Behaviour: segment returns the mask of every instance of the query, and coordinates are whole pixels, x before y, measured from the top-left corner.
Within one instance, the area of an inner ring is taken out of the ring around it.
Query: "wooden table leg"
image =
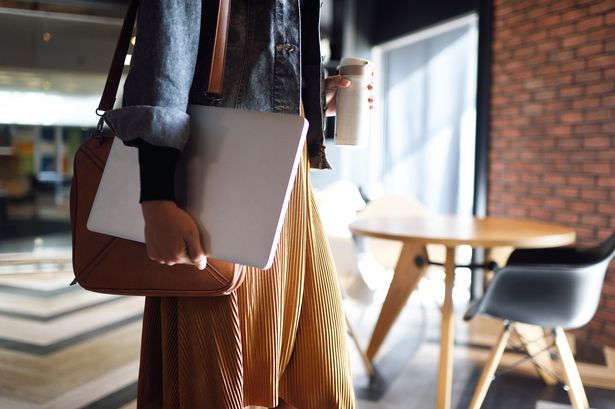
[[[451,405],[452,373],[453,367],[454,337],[454,314],[452,294],[454,285],[455,271],[455,247],[447,247],[445,266],[445,294],[441,312],[442,316],[440,350],[440,357],[438,379],[436,403],[436,409],[449,409]]]
[[[541,327],[528,324],[514,323],[514,329],[520,337],[522,343],[529,355],[534,355],[545,348],[548,345],[545,336],[544,331]],[[543,350],[543,352],[535,356],[534,360],[539,363],[551,373],[557,373],[549,352]],[[547,385],[554,385],[557,383],[557,379],[545,371],[544,372],[540,366],[534,365],[539,374]]]
[[[515,248],[508,246],[501,246],[499,247],[493,247],[485,249],[485,262],[495,261],[500,268],[505,266],[510,255]],[[494,275],[494,271],[490,270],[486,270],[485,273],[484,284],[485,290],[488,285],[492,279]]]
[[[483,294],[487,288],[494,276],[494,271],[485,267],[484,271],[483,284]],[[484,254],[484,262],[487,263],[491,261],[496,261],[499,265],[503,266],[505,264],[499,264],[498,261],[493,259],[494,254],[496,249],[490,248],[486,248]]]
[[[423,245],[412,243],[405,243],[402,248],[394,273],[391,283],[371,338],[369,344],[366,354],[368,358],[372,362],[387,334],[415,288],[427,267],[418,267],[415,262],[416,256],[421,256],[427,259],[426,249]]]

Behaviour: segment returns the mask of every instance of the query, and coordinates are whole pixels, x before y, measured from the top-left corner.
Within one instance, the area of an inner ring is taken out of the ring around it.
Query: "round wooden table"
[[[415,262],[417,255],[427,259],[425,244],[441,244],[446,246],[445,277],[445,295],[441,311],[442,315],[439,371],[436,401],[436,409],[449,409],[451,396],[454,336],[454,314],[452,294],[454,282],[455,266],[455,247],[461,245],[468,245],[474,248],[492,249],[498,247],[531,248],[540,248],[564,246],[574,243],[576,235],[573,229],[547,223],[491,217],[481,218],[461,216],[434,215],[423,217],[412,217],[391,215],[385,217],[369,218],[358,220],[350,224],[349,228],[355,234],[377,238],[403,241],[403,245],[390,286],[366,352],[368,359],[372,360],[405,304],[410,295],[416,287],[426,268],[417,266]]]

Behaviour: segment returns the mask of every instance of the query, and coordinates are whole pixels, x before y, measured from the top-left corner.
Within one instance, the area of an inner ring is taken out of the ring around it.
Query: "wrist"
[[[168,201],[175,202],[175,170],[179,157],[180,150],[174,148],[162,146],[153,145],[141,140],[138,145],[138,149],[140,176],[140,203],[155,201]]]
[[[154,218],[159,218],[162,214],[165,217],[174,212],[178,208],[176,203],[174,201],[163,199],[165,200],[146,200],[140,202],[141,212],[145,221],[150,220]]]
[[[146,208],[164,206],[176,207],[177,206],[175,201],[164,199],[157,199],[155,200],[149,200],[141,202],[140,204],[142,208]]]

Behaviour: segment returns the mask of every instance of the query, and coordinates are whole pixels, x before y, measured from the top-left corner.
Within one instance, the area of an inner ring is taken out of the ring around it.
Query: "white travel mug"
[[[352,57],[346,57],[341,60],[338,70],[339,74],[351,81],[349,87],[345,88],[338,88],[336,100],[335,141],[335,145],[348,145],[362,147],[366,146],[369,137],[370,129],[371,110],[369,108],[370,103],[367,101],[372,92],[366,87],[371,83],[372,79],[373,63],[364,59]]]

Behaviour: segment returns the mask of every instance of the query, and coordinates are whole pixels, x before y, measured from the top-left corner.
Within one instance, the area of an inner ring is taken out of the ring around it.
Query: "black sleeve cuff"
[[[170,147],[154,145],[140,139],[136,139],[131,141],[130,145],[138,147],[138,151],[141,189],[139,202],[158,200],[165,200],[176,201],[175,194],[175,171],[180,152],[178,149]]]

